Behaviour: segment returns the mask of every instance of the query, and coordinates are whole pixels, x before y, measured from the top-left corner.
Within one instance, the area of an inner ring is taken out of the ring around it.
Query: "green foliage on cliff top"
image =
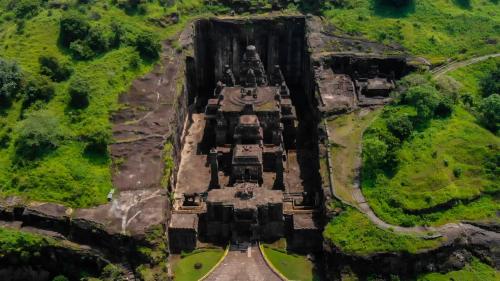
[[[63,6],[67,5],[68,9],[50,8],[46,2],[42,2],[36,7],[37,12],[23,18],[22,22],[15,19],[16,15],[8,7],[10,0],[0,0],[0,57],[17,62],[24,73],[26,77],[43,74],[47,75],[46,63],[43,67],[39,63],[48,57],[66,67],[62,76],[49,73],[54,81],[54,93],[50,100],[46,99],[24,106],[22,97],[14,98],[10,106],[0,106],[0,182],[0,195],[16,194],[35,200],[59,202],[74,207],[86,207],[105,203],[107,194],[112,185],[111,181],[110,160],[106,151],[96,153],[88,147],[105,147],[102,142],[107,140],[111,130],[110,117],[113,112],[119,109],[118,95],[126,91],[133,79],[151,71],[155,61],[148,58],[140,59],[135,44],[135,39],[138,35],[148,33],[153,34],[159,39],[165,39],[172,36],[183,28],[192,15],[203,12],[202,2],[198,0],[187,0],[176,2],[172,7],[164,8],[157,0],[143,4],[146,13],[138,13],[121,8],[109,1],[93,1],[89,4],[79,4],[75,1],[66,1]],[[60,18],[67,13],[77,13],[91,26],[119,26],[123,31],[120,45],[101,51],[98,55],[85,61],[77,60],[70,49],[63,46],[59,40]],[[58,125],[53,132],[57,136],[57,146],[51,145],[50,149],[35,159],[21,162],[17,161],[16,145],[22,131],[17,129],[24,118],[39,110],[47,112],[57,120]],[[74,77],[85,79],[90,86],[88,107],[76,108],[69,106],[70,97],[68,88]],[[173,12],[181,12],[180,22],[163,27],[157,24],[156,20]]]
[[[385,3],[389,1],[373,0],[340,0],[325,3],[340,3],[339,5],[327,4],[322,10],[324,15],[336,26],[353,35],[361,35],[385,43],[399,43],[416,55],[424,56],[434,62],[439,62],[451,57],[461,58],[486,53],[499,52],[500,48],[498,42],[500,38],[499,34],[500,12],[498,1],[478,0],[471,0],[468,7],[457,4],[457,1],[441,0],[411,0],[409,4],[396,7]]]
[[[417,280],[420,281],[448,281],[452,280],[457,281],[495,281],[500,280],[500,272],[489,266],[480,262],[477,258],[474,258],[471,263],[467,265],[462,269],[445,273],[430,273],[419,276]]]
[[[326,226],[323,234],[325,239],[344,252],[360,255],[367,255],[380,252],[405,252],[414,253],[419,250],[433,248],[439,246],[440,240],[425,240],[416,236],[403,234],[398,234],[389,230],[384,230],[377,227],[363,214],[357,210],[349,207],[338,216],[332,219]]]
[[[422,225],[437,225],[459,220],[496,219],[496,214],[499,204],[497,195],[499,191],[498,180],[499,139],[496,135],[481,126],[475,116],[464,109],[464,96],[462,92],[451,94],[444,87],[439,94],[444,96],[449,95],[456,99],[453,113],[448,117],[435,117],[423,123],[418,120],[419,102],[395,103],[386,107],[383,114],[374,122],[364,135],[364,154],[362,188],[365,195],[374,211],[385,221],[405,226]],[[387,125],[389,119],[403,115],[409,116],[411,120],[416,120],[414,133],[406,140],[401,141],[392,135]],[[387,147],[386,152],[372,145],[375,139]],[[414,77],[407,77],[403,83],[410,81],[419,81]],[[418,83],[432,84],[435,82],[423,80]],[[469,89],[476,89],[477,85],[469,84]],[[372,159],[383,159],[374,165]],[[477,76],[476,72],[471,72],[470,76]],[[463,81],[474,81],[474,77]],[[474,113],[474,107],[467,106]],[[405,100],[405,91],[401,100]]]
[[[37,235],[2,227],[0,227],[0,257],[6,256],[11,254],[19,257],[27,261],[32,256],[40,255],[39,250],[43,247],[55,242],[48,238]]]

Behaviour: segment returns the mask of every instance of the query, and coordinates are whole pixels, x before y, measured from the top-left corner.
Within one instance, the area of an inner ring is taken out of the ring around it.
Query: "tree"
[[[86,42],[91,49],[97,53],[104,52],[108,50],[110,46],[110,41],[111,41],[107,35],[105,29],[101,26],[93,26],[95,27],[90,28],[86,41]]]
[[[61,63],[56,57],[52,56],[47,56],[43,55],[39,57],[40,69],[40,74],[50,77],[53,81],[58,82],[65,81],[70,77],[73,72],[73,70],[68,63]]]
[[[55,277],[54,277],[52,281],[69,281],[69,279],[63,275],[59,275]]]
[[[52,82],[47,78],[43,76],[39,76],[37,77],[30,77],[27,81],[26,85],[23,92],[24,96],[24,106],[28,106],[38,100],[48,102],[53,96],[55,91]]]
[[[373,137],[368,137],[370,138],[365,139],[363,143],[363,156],[364,170],[371,172],[369,173],[374,173],[378,170],[381,170],[387,159],[388,148],[387,144],[377,138]]]
[[[480,104],[478,109],[480,122],[487,128],[496,134],[500,126],[500,94],[492,94],[482,100]]]
[[[140,52],[141,56],[152,59],[155,59],[159,57],[159,53],[161,50],[161,45],[158,40],[152,33],[148,32],[144,32],[137,37],[136,42],[136,47],[139,52]]]
[[[422,85],[420,86],[410,87],[403,97],[403,102],[407,104],[415,107],[417,111],[417,117],[420,122],[424,122],[428,120],[434,116],[434,112],[438,105],[440,101],[439,92],[433,87],[429,85]]]
[[[90,85],[87,80],[82,77],[78,76],[71,80],[69,87],[70,101],[70,105],[75,108],[84,108],[88,106],[89,102],[89,98],[91,91]]]
[[[399,117],[394,117],[390,118],[387,122],[387,127],[392,134],[393,134],[402,141],[406,139],[412,134],[413,130],[413,125],[410,119],[407,115],[403,115]]]
[[[26,119],[18,123],[16,129],[17,133],[17,137],[15,141],[16,154],[21,158],[30,160],[34,159],[55,148],[57,148],[62,137],[61,131],[58,119],[54,115],[47,111],[37,111],[28,115]]]
[[[495,69],[489,72],[489,73],[485,78],[480,81],[480,86],[483,97],[487,97],[493,94],[500,94],[500,64],[497,64]]]
[[[16,62],[5,60],[0,57],[0,105],[4,105],[10,103],[11,99],[15,97],[22,87],[22,83],[23,75],[19,67]]]
[[[89,23],[80,15],[76,13],[69,13],[64,15],[60,22],[60,41],[65,47],[69,47],[71,43],[77,40],[85,40],[86,37],[89,31],[90,27]]]

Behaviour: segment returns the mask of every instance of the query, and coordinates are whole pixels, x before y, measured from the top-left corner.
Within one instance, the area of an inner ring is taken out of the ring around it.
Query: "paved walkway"
[[[281,280],[267,265],[261,254],[257,245],[253,245],[246,250],[230,250],[228,254],[223,261],[205,280],[208,281],[279,281]]]
[[[472,58],[467,60],[461,61],[456,61],[443,65],[432,70],[431,71],[431,72],[435,78],[437,78],[451,71],[467,66],[478,63],[485,60],[490,59],[488,58],[500,57],[500,53],[495,53],[497,54],[491,54]]]

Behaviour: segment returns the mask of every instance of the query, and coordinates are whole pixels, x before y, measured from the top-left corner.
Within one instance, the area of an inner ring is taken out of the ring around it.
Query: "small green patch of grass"
[[[303,281],[316,280],[320,280],[318,275],[315,272],[314,264],[308,260],[306,256],[297,254],[286,250],[285,247],[275,247],[271,245],[265,244],[262,247],[265,254],[267,258],[278,271],[289,280],[299,280]]]
[[[223,249],[201,249],[188,253],[183,253],[180,260],[175,264],[173,268],[174,272],[174,281],[186,281],[197,280],[204,276],[205,274],[209,272],[212,267],[214,267],[224,254]],[[201,263],[201,267],[197,269],[195,266]]]
[[[418,277],[417,281],[448,281],[452,280],[457,281],[495,281],[500,280],[500,274],[497,270],[487,265],[482,263],[475,257],[470,264],[466,265],[463,269],[446,273],[431,273],[422,275]]]
[[[326,227],[323,234],[325,239],[344,252],[361,255],[367,255],[380,252],[405,252],[414,253],[419,250],[433,248],[437,247],[440,243],[442,239],[429,240],[425,240],[419,237],[407,234],[398,234],[391,231],[381,229],[374,225],[364,214],[353,208],[349,207],[338,216],[332,219]]]
[[[22,260],[28,261],[30,257],[40,255],[40,249],[56,242],[51,239],[47,238],[37,235],[29,233],[2,227],[0,227],[0,257],[11,255],[19,256]]]
[[[463,92],[472,94],[473,96],[477,98],[481,96],[480,89],[479,85],[481,80],[485,78],[489,72],[495,69],[496,65],[500,63],[500,58],[498,57],[496,58],[491,58],[485,61],[455,70],[447,74],[453,78],[461,83]]]

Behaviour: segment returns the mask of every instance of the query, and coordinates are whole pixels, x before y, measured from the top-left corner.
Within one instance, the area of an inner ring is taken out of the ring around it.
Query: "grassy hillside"
[[[425,240],[416,236],[400,234],[395,233],[389,230],[384,230],[379,228],[370,221],[364,214],[353,208],[348,208],[326,226],[323,234],[325,239],[344,252],[361,255],[367,255],[379,252],[407,252],[414,253],[419,250],[429,248],[437,247],[439,244],[439,240]]]
[[[431,273],[423,275],[418,277],[417,281],[448,281],[452,280],[457,281],[491,281],[500,280],[500,273],[493,268],[488,265],[481,263],[478,259],[474,259],[470,264],[465,266],[463,269],[449,272],[444,274],[440,273]]]
[[[110,132],[110,114],[118,109],[118,95],[127,90],[133,79],[151,70],[155,60],[140,59],[135,47],[125,43],[87,60],[77,59],[59,40],[59,22],[64,13],[78,13],[93,26],[108,26],[112,23],[118,23],[132,39],[139,34],[148,31],[163,40],[181,30],[192,14],[200,13],[201,1],[195,0],[180,1],[174,6],[165,8],[155,1],[145,4],[141,13],[131,12],[112,4],[113,1],[97,1],[93,4],[76,4],[76,1],[62,1],[70,4],[66,10],[41,6],[33,16],[18,18],[13,10],[8,8],[9,1],[0,1],[0,57],[16,61],[27,76],[37,76],[40,70],[39,57],[43,55],[55,57],[63,62],[67,62],[73,69],[72,78],[81,77],[89,82],[91,89],[89,106],[84,109],[75,109],[69,106],[68,81],[54,83],[55,89],[54,97],[47,103],[38,103],[22,110],[22,99],[16,99],[10,107],[3,107],[0,111],[0,133],[7,137],[7,142],[0,146],[0,195],[19,194],[38,200],[60,202],[75,207],[85,207],[105,202],[105,197],[111,186],[110,158],[104,153],[91,153],[86,150],[85,136],[94,132]],[[63,137],[58,148],[33,161],[22,164],[17,163],[14,146],[21,120],[30,113],[43,109],[56,119],[59,126],[53,130],[58,130]],[[154,24],[152,20],[177,11],[184,13],[178,24],[171,24],[165,27]]]
[[[496,212],[499,206],[498,195],[499,190],[497,166],[500,140],[497,135],[483,127],[476,117],[478,108],[463,101],[470,92],[475,100],[480,101],[479,83],[495,65],[495,61],[486,61],[480,64],[457,70],[451,74],[464,84],[458,82],[443,84],[441,80],[435,81],[426,80],[425,76],[415,76],[406,78],[401,87],[401,97],[393,104],[386,107],[383,114],[373,123],[364,135],[364,162],[362,188],[374,211],[385,221],[401,225],[437,225],[452,221],[462,220],[497,219]],[[429,110],[428,104],[435,104],[434,111],[447,108],[446,114],[437,115],[432,113],[424,119],[424,113]],[[417,99],[411,100],[408,96],[417,91],[421,96]],[[373,149],[376,145],[384,151],[383,155]],[[395,137],[401,132],[406,134],[405,138]],[[401,125],[404,120],[408,120],[407,127]],[[377,165],[373,164],[376,159],[382,160]],[[421,85],[404,85],[413,83]]]
[[[500,48],[498,42],[500,38],[500,7],[497,1],[483,0],[458,1],[446,0],[412,0],[408,5],[398,8],[384,3],[390,1],[376,0],[345,0],[336,2],[341,4],[337,5],[329,4],[323,10],[324,15],[337,27],[353,35],[360,35],[386,43],[399,43],[415,55],[423,56],[434,62],[439,62],[449,58],[461,58],[485,53],[498,52]]]

